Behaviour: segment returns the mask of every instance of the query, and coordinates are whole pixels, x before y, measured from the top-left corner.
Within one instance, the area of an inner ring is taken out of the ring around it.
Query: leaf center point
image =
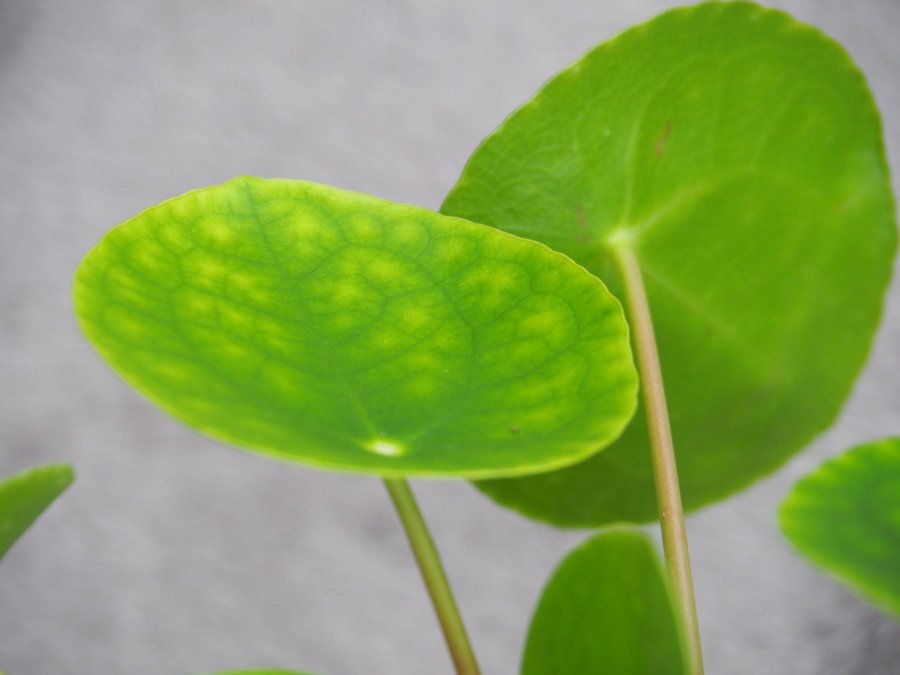
[[[388,440],[378,439],[366,448],[379,455],[390,457],[398,457],[404,455],[405,449],[396,443]]]

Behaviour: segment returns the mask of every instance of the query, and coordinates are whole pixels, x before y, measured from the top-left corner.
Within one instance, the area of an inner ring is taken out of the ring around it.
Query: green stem
[[[685,525],[674,451],[661,370],[650,311],[638,261],[626,242],[620,242],[614,248],[618,264],[624,280],[626,300],[635,342],[650,440],[660,522],[667,570],[686,639],[690,672],[694,675],[703,675],[702,654]]]
[[[402,479],[383,479],[398,513],[408,538],[433,604],[458,675],[479,675],[479,669],[438,553],[407,481]]]

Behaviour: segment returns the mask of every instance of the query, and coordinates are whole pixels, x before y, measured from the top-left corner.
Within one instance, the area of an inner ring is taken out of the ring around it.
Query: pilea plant
[[[384,479],[423,573],[458,673],[479,672],[438,555],[406,479],[421,476],[471,479],[488,496],[531,517],[565,527],[661,521],[667,574],[644,534],[619,528],[597,534],[567,557],[548,584],[532,622],[522,666],[527,675],[582,673],[702,673],[702,660],[682,510],[724,498],[777,467],[833,421],[865,359],[879,318],[896,245],[894,215],[877,114],[862,76],[835,42],[779,12],[738,1],[676,9],[600,45],[548,82],[478,147],[438,213],[302,181],[243,178],[171,199],[114,228],[85,259],[75,278],[75,307],[84,334],[126,381],[187,425],[239,447],[327,469],[376,474]],[[785,506],[783,521],[794,534],[809,517]],[[896,444],[882,454],[896,460]]]

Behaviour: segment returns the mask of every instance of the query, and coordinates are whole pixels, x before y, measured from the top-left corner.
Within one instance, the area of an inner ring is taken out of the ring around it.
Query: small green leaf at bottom
[[[522,675],[681,675],[686,672],[681,638],[666,581],[652,545],[646,536],[638,532],[623,530],[599,534],[571,552],[557,569],[545,589],[531,623],[522,665]]]
[[[836,575],[878,606],[900,617],[900,436],[858,446],[827,462],[798,482],[780,507],[779,517],[782,530],[794,546],[811,561]]]
[[[210,674],[213,675],[314,675],[311,673],[289,670],[277,669],[252,669],[250,670],[230,671],[226,671]]]
[[[70,465],[50,465],[29,469],[15,475],[0,483],[0,558],[2,558],[19,537],[24,533],[37,518],[74,480],[74,471]]]

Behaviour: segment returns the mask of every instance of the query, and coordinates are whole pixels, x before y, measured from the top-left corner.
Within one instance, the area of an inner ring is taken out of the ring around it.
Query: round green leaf
[[[74,480],[74,471],[69,465],[51,465],[29,469],[0,482],[0,559],[4,556],[13,544],[31,525],[38,517]]]
[[[625,322],[618,302],[599,281],[566,258],[540,244],[459,219],[306,182],[244,178],[169,200],[112,230],[84,260],[76,276],[75,305],[83,332],[125,380],[173,415],[201,431],[237,445],[326,468],[393,475],[492,477],[547,470],[583,459],[616,438],[634,412],[637,386]]]
[[[782,530],[797,549],[813,562],[847,582],[874,603],[900,616],[900,438],[891,438],[857,447],[826,463],[799,481],[780,507],[779,517]]]
[[[598,46],[546,84],[476,150],[441,210],[539,240],[569,255],[604,280],[620,298],[622,283],[611,248],[630,247],[642,268],[659,344],[685,506],[691,510],[736,491],[775,468],[833,422],[865,360],[880,314],[896,245],[893,206],[877,114],[863,78],[839,45],[783,13],[739,1],[676,9]],[[535,518],[571,526],[654,519],[656,511],[645,419],[640,413],[617,444],[581,465],[543,476],[479,484],[488,495]]]
[[[675,613],[663,573],[652,545],[642,533],[631,531],[609,531],[595,536],[570,553],[556,570],[545,588],[532,621],[525,649],[522,668],[522,675],[583,675],[587,673],[625,675],[680,675],[687,672]]]

